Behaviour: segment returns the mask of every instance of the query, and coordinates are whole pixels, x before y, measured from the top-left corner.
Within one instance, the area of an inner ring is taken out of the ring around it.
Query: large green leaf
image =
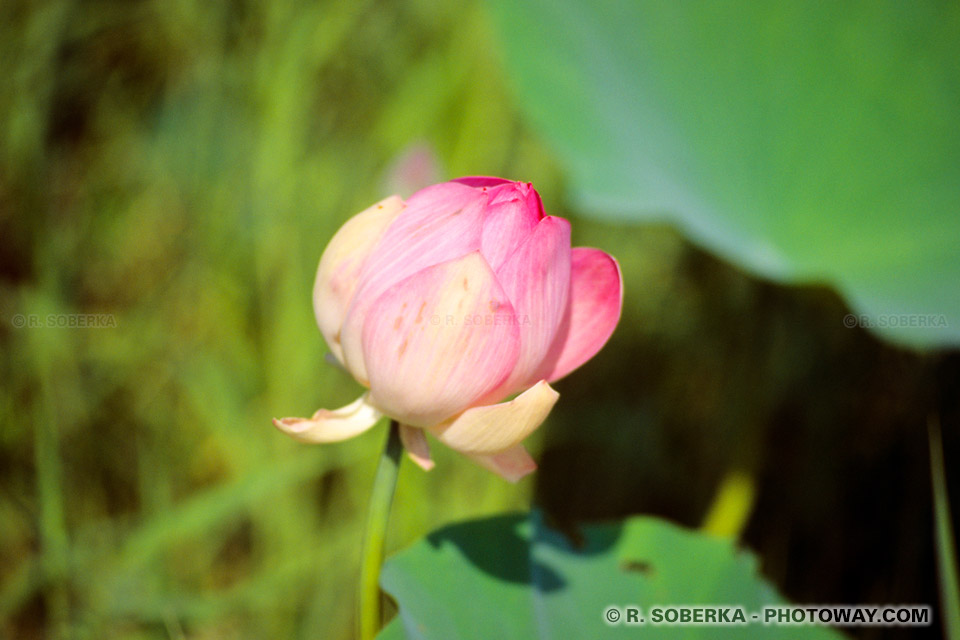
[[[650,616],[653,605],[737,605],[743,607],[749,626],[664,626],[647,623],[636,628],[645,638],[682,637],[744,637],[744,629],[771,637],[812,638],[839,638],[839,634],[822,627],[767,627],[752,619],[752,612],[760,613],[764,605],[783,603],[776,591],[758,576],[755,558],[735,548],[730,541],[698,534],[654,518],[637,516],[624,522],[589,526],[574,535],[575,543],[564,534],[545,526],[537,512],[528,517],[513,515],[473,521],[444,528],[387,561],[381,577],[382,587],[398,601],[399,615],[380,637],[394,639],[442,640],[531,639],[625,637],[623,624],[609,625],[603,621],[607,608],[635,606],[642,611],[639,617]]]
[[[953,2],[878,0],[855,2],[656,2],[645,0],[490,0],[506,53],[507,67],[524,111],[565,161],[572,182],[574,203],[582,212],[630,220],[661,217],[676,221],[696,241],[761,274],[784,280],[826,281],[836,286],[879,331],[916,345],[960,344],[960,4]]]

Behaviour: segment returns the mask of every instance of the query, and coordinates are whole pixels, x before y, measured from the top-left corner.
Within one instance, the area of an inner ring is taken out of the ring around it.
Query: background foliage
[[[496,0],[491,3],[503,36],[509,71],[524,109],[566,160],[581,209],[620,219],[672,219],[697,241],[760,274],[784,280],[821,279],[837,287],[860,312],[876,319],[879,333],[916,345],[960,345],[960,260],[956,259],[960,236],[960,126],[955,115],[960,101],[960,7],[953,3],[920,2],[907,7],[896,1],[832,3],[701,2]],[[895,314],[927,315],[924,322],[888,321]]]
[[[695,526],[704,519],[721,479],[736,470],[756,498],[742,541],[759,553],[762,571],[791,599],[803,602],[936,602],[925,425],[930,413],[941,416],[947,461],[956,459],[960,359],[955,351],[915,354],[843,326],[844,302],[827,288],[788,289],[758,280],[691,246],[670,226],[587,222],[567,207],[566,168],[518,114],[486,6],[428,2],[133,0],[13,0],[0,5],[0,216],[0,635],[18,638],[350,638],[360,525],[383,429],[340,445],[311,449],[279,436],[269,418],[343,404],[357,395],[356,384],[322,362],[325,349],[309,308],[312,277],[322,247],[347,217],[396,188],[409,190],[431,168],[413,148],[433,149],[439,179],[467,174],[505,175],[534,181],[551,212],[574,217],[575,244],[600,246],[621,259],[627,289],[623,323],[604,353],[559,386],[562,404],[531,443],[542,470],[515,488],[436,446],[437,469],[426,475],[408,465],[401,478],[389,543],[399,549],[443,523],[540,504],[560,523],[645,512]],[[17,328],[13,317],[77,313],[110,314],[117,326],[98,329]]]

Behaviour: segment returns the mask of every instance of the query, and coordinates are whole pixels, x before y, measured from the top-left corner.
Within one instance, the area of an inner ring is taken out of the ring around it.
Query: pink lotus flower
[[[549,385],[593,357],[609,339],[619,319],[622,303],[622,279],[616,259],[595,248],[571,248],[569,223],[561,218],[545,215],[539,195],[530,184],[485,177],[470,177],[430,186],[415,193],[406,202],[394,195],[351,218],[334,236],[321,258],[313,294],[315,314],[321,331],[336,359],[369,391],[352,404],[334,411],[320,409],[313,417],[273,420],[278,428],[303,442],[336,442],[360,434],[385,415],[400,422],[400,435],[411,458],[426,470],[432,467],[425,432],[513,482],[537,468],[521,442],[544,421],[559,396]]]

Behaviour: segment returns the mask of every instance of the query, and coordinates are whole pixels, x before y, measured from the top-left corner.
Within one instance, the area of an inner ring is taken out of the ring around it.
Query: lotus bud
[[[550,385],[593,357],[610,337],[621,315],[622,283],[617,260],[595,248],[571,248],[569,221],[545,214],[540,197],[531,184],[486,177],[470,177],[434,185],[418,191],[405,201],[393,195],[354,216],[336,233],[321,257],[312,298],[318,325],[334,357],[367,391],[356,402],[334,411],[320,410],[311,418],[286,418],[273,421],[278,428],[301,441],[322,443],[342,440],[363,433],[385,415],[400,422],[400,435],[411,458],[424,469],[432,467],[426,433],[513,482],[537,468],[521,442],[544,421],[559,397]]]

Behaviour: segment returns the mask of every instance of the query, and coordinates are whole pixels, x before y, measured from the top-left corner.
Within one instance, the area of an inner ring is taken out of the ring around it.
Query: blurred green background
[[[406,196],[423,182],[479,173],[533,181],[551,212],[573,218],[574,244],[600,246],[620,259],[627,285],[623,322],[604,352],[558,386],[561,402],[530,445],[542,469],[514,487],[437,445],[437,468],[428,475],[407,464],[398,491],[388,546],[399,549],[444,523],[541,504],[559,524],[646,512],[698,527],[731,471],[746,479],[749,510],[742,541],[760,554],[762,569],[791,599],[802,602],[937,602],[925,429],[931,415],[943,425],[948,471],[958,452],[960,357],[956,351],[911,352],[844,325],[845,302],[826,286],[788,288],[759,280],[691,245],[670,225],[597,223],[568,208],[565,167],[519,114],[487,6],[475,3],[276,0],[272,2],[13,0],[0,4],[0,426],[0,635],[13,638],[350,638],[363,515],[384,428],[343,444],[312,448],[282,437],[269,419],[347,404],[359,393],[356,383],[324,362],[325,347],[313,319],[309,291],[325,243],[349,216],[396,189]],[[50,314],[107,314],[110,326],[82,329],[45,326]],[[17,327],[16,317],[37,319],[42,326]]]

